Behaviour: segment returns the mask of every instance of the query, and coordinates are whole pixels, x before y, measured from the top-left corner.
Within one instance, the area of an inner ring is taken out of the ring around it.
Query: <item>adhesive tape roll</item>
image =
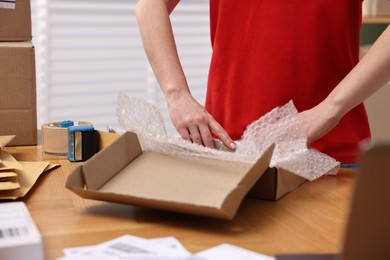
[[[68,127],[75,125],[93,125],[89,122],[77,121],[62,121],[60,122],[55,122],[42,125],[42,146],[43,152],[53,154],[64,155],[68,153]]]

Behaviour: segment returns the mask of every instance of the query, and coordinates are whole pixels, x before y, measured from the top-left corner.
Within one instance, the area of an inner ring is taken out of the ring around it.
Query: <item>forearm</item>
[[[335,88],[321,103],[314,107],[300,113],[300,117],[304,125],[309,144],[318,139],[334,128],[345,114],[362,102],[390,81],[390,26],[382,34],[359,63],[355,67]]]
[[[231,148],[235,148],[233,141],[219,123],[195,100],[191,94],[179,59],[169,16],[180,0],[139,0],[136,9],[136,14],[145,51],[152,68],[167,101],[169,111],[169,115],[173,124],[183,139],[212,148],[214,145],[212,133],[216,135],[221,141]]]
[[[390,25],[382,34],[373,45],[368,52],[356,66],[340,83],[330,94],[323,102],[330,105],[328,106],[335,111],[332,111],[341,118],[345,114],[362,102],[390,81]]]
[[[175,43],[169,16],[180,0],[140,0],[137,5],[136,10],[136,15],[145,51],[152,68],[160,86],[166,97],[167,101],[174,100],[179,96],[185,94],[189,94],[189,90],[183,70],[181,65],[179,59]]]

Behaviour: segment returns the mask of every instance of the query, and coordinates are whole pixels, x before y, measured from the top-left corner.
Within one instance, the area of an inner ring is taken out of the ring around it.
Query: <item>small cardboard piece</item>
[[[0,136],[0,149],[4,148],[4,147],[12,141],[15,137],[14,135],[10,135],[6,136]]]
[[[118,139],[95,155],[84,164],[76,168],[68,177],[65,187],[84,198],[143,206],[166,210],[225,219],[233,219],[242,201],[247,194],[265,172],[271,188],[266,192],[253,192],[251,196],[266,196],[266,199],[277,199],[296,187],[306,179],[299,177],[300,182],[278,186],[281,181],[289,178],[282,178],[291,175],[287,172],[267,170],[271,159],[274,146],[269,147],[254,165],[249,164],[202,158],[187,158],[142,151],[139,141],[135,133],[125,132]]]
[[[60,166],[59,164],[52,164],[49,162],[44,161],[40,162],[27,162],[23,161],[19,162],[9,153],[5,151],[0,149],[0,200],[15,200],[19,198],[23,197],[28,193],[35,183],[40,175],[45,172]],[[12,140],[14,136],[0,136],[0,142],[1,148],[5,147]]]
[[[17,0],[15,3],[15,8],[0,8],[0,41],[29,41],[32,39],[31,18],[31,13],[30,0]]]
[[[36,100],[35,56],[34,47],[30,42],[0,42],[0,94],[0,135],[17,135],[9,144],[10,146],[15,145],[37,145],[37,123]]]

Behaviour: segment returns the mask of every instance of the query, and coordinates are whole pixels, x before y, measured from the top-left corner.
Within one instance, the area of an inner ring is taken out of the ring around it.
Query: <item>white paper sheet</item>
[[[212,248],[199,252],[196,254],[191,254],[175,237],[167,237],[147,239],[129,235],[125,235],[96,245],[64,249],[65,256],[56,260],[59,260],[125,260],[129,259],[134,260],[218,260],[222,259],[227,260],[275,260],[275,258],[264,255],[229,244],[222,244]]]

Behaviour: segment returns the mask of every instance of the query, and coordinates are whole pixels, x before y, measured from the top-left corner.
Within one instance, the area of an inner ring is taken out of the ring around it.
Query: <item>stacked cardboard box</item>
[[[30,0],[16,0],[13,5],[4,6],[0,5],[0,105],[0,135],[16,135],[16,137],[9,145],[33,145],[37,144],[37,124],[36,101],[35,53],[32,41]]]

